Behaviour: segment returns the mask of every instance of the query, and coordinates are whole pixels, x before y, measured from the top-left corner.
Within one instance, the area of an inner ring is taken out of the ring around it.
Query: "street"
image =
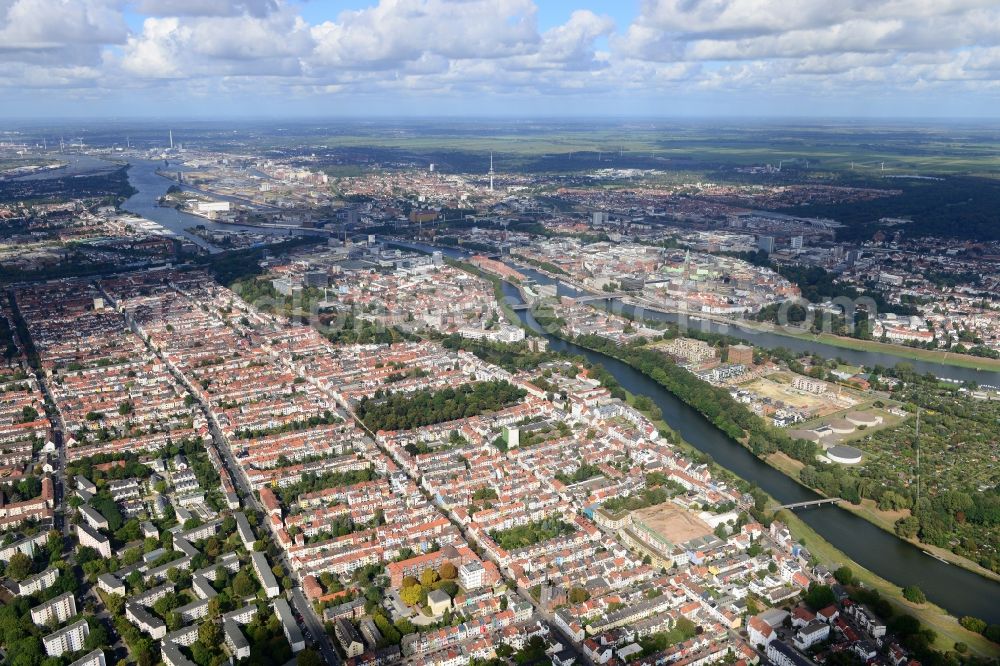
[[[242,505],[250,507],[260,516],[266,516],[266,512],[259,503],[246,478],[241,467],[235,459],[224,435],[209,405],[200,395],[189,381],[174,365],[169,359],[146,342],[147,347],[164,363],[171,373],[193,396],[206,418],[214,446],[236,489]],[[315,610],[302,593],[301,589],[297,583],[291,592],[292,603],[312,637],[326,663],[337,666],[342,662],[332,642]],[[276,549],[279,554],[277,559],[284,569],[294,578],[298,578],[297,572],[291,568],[283,551],[280,547]],[[141,339],[146,340],[137,324],[129,316],[128,324]],[[259,526],[257,537],[261,537]],[[268,539],[272,536],[268,531]]]

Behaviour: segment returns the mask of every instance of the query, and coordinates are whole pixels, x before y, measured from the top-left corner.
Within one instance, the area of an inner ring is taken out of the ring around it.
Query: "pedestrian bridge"
[[[804,508],[829,504],[835,504],[844,501],[843,498],[824,498],[822,499],[792,503],[781,505],[775,508],[775,511],[786,509],[792,510],[800,508]]]

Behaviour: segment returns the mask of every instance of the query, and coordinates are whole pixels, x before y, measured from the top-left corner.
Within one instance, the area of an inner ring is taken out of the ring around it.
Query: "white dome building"
[[[826,451],[826,456],[832,461],[840,464],[849,465],[854,465],[860,463],[862,459],[862,451],[854,447],[843,445],[836,445]]]

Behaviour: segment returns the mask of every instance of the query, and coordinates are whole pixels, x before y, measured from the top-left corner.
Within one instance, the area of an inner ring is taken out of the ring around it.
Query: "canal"
[[[919,548],[836,506],[829,505],[797,511],[797,515],[825,539],[862,566],[899,586],[918,585],[929,599],[957,617],[971,615],[992,623],[1000,623],[1000,582],[985,578],[960,567],[944,563],[926,554]],[[745,480],[752,482],[783,504],[816,499],[820,496],[756,458],[751,452],[725,434],[695,410],[645,375],[618,360],[547,334],[532,316],[530,310],[519,310],[516,315],[529,327],[545,336],[553,350],[581,356],[607,369],[625,389],[635,394],[649,396],[662,412],[664,421],[694,447],[710,456],[719,464]],[[516,287],[504,281],[504,294],[512,304],[524,303]],[[460,260],[468,256],[460,250],[411,245],[424,251],[438,250]],[[534,270],[517,267],[521,272],[541,283],[553,283],[552,279]],[[934,364],[934,372],[951,368]],[[559,283],[560,292],[570,292],[566,285]],[[812,350],[824,356],[827,350]],[[840,349],[822,345],[833,352]],[[903,359],[889,357],[897,362]]]

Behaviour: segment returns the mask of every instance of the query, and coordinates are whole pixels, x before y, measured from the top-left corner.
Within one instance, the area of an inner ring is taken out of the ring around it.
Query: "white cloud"
[[[313,44],[307,25],[299,16],[287,11],[279,11],[260,17],[247,14],[230,17],[182,17],[146,18],[141,34],[130,37],[120,60],[121,67],[133,76],[152,79],[218,76],[297,76],[301,73],[300,58],[311,51]]]
[[[291,0],[0,0],[0,84],[7,90],[91,88],[159,99],[220,96],[251,100],[258,96],[335,100],[337,95],[369,95],[385,99],[518,97],[525,100],[572,96],[678,101],[695,90],[722,95],[791,95],[809,97],[950,93],[992,91],[1000,85],[1000,1],[991,0],[643,0],[636,18],[627,26],[585,8],[585,0],[559,24],[539,30],[539,0],[372,0],[368,8],[341,12],[332,19],[309,25]],[[129,31],[124,12],[141,15],[139,28]]]
[[[263,17],[272,12],[277,10],[279,6],[276,0],[138,0],[135,4],[135,9],[139,14],[158,16],[240,16],[246,14],[257,17]]]
[[[535,23],[536,6],[531,0],[382,0],[375,6],[367,9],[343,12],[336,21],[328,21],[315,26],[312,31],[317,47],[313,60],[317,66],[367,69],[394,69],[407,62],[418,60],[426,53],[453,59],[489,59],[532,52],[540,40]]]
[[[119,2],[112,0],[0,0],[0,61],[36,61],[47,58],[55,62],[64,60],[56,66],[68,65],[67,60],[89,59],[93,61],[104,45],[124,43],[128,33]]]

